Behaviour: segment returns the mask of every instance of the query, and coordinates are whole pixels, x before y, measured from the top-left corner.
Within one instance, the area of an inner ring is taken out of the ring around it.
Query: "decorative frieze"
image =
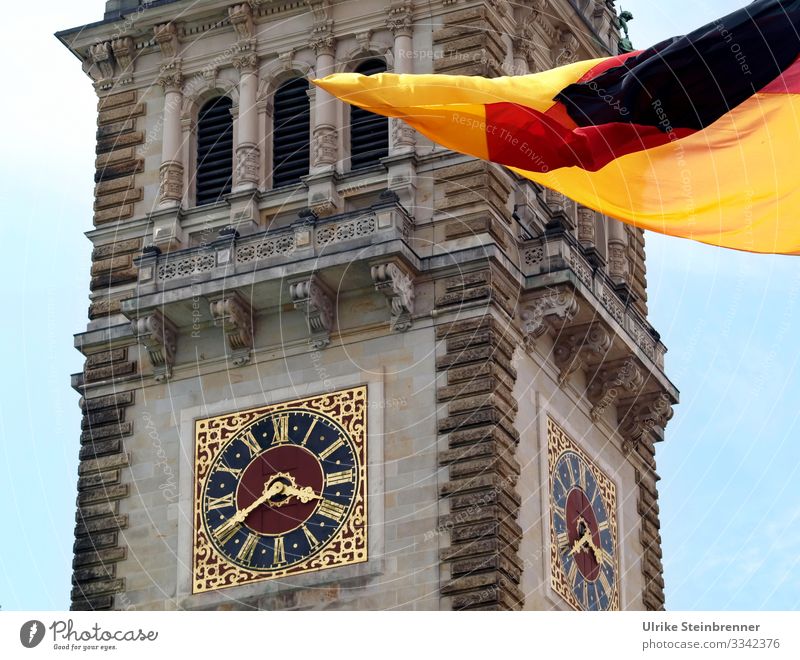
[[[371,274],[376,290],[386,296],[389,306],[391,315],[390,326],[393,331],[404,332],[412,326],[412,320],[414,309],[414,285],[411,276],[397,264],[393,262],[371,266]]]
[[[241,366],[249,363],[254,339],[254,314],[252,308],[242,295],[237,292],[228,292],[224,296],[210,301],[210,311],[216,327],[221,327],[225,334],[230,351],[230,358],[234,366]]]
[[[336,315],[335,310],[334,295],[330,293],[321,281],[315,274],[307,278],[290,285],[290,296],[295,308],[305,314],[309,336],[309,342],[314,349],[324,349],[330,342],[330,335],[334,328]]]
[[[135,319],[131,323],[133,332],[139,343],[146,349],[153,371],[154,378],[158,383],[170,378],[177,348],[177,330],[169,320],[159,310],[154,310],[148,314]]]

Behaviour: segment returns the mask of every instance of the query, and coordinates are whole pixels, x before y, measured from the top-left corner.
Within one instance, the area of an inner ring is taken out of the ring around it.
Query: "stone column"
[[[239,70],[240,74],[237,132],[237,142],[235,150],[237,168],[235,192],[256,189],[260,182],[260,151],[258,131],[258,110],[257,106],[258,76],[257,70],[258,58],[254,53],[244,53],[233,58],[233,66]]]
[[[414,61],[412,36],[413,32],[413,6],[411,0],[397,0],[390,5],[387,26],[394,36],[394,73],[401,74],[412,74]],[[401,119],[393,118],[391,136],[391,153],[393,154],[413,152],[415,144],[415,131]]]
[[[183,102],[181,60],[178,56],[179,45],[177,28],[172,22],[154,26],[154,37],[163,57],[157,81],[164,91],[164,107],[162,119],[162,162],[160,168],[160,183],[158,209],[180,208],[183,195],[183,171],[181,114]]]
[[[338,157],[338,131],[336,125],[336,104],[333,96],[321,88],[315,88],[314,93],[314,124],[312,132],[313,138],[312,171],[317,172],[331,170],[335,167]],[[315,29],[315,36],[312,45],[316,53],[316,76],[322,78],[333,73],[335,68],[334,47],[335,41],[327,23],[326,24]]]
[[[625,228],[621,222],[612,218],[608,218],[608,263],[609,275],[616,284],[623,284],[627,283],[629,269],[626,255],[627,241]]]

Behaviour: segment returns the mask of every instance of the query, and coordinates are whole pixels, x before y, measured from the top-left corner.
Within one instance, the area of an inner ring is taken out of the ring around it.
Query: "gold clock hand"
[[[261,496],[246,508],[239,510],[234,514],[233,519],[239,523],[243,523],[251,512],[256,508],[262,504],[269,501],[273,497],[283,492],[285,485],[277,479],[270,482],[266,482]]]
[[[306,503],[314,499],[321,500],[323,499],[321,495],[317,495],[310,486],[299,489],[290,485],[285,485],[282,492],[288,496],[296,496],[302,503]]]
[[[603,562],[602,557],[602,553],[599,549],[594,542],[591,536],[587,540],[587,544],[590,549],[594,555],[595,559],[598,564],[602,564]]]
[[[584,545],[591,541],[591,532],[587,530],[581,538],[575,541],[571,550],[568,556],[572,556],[583,549]]]

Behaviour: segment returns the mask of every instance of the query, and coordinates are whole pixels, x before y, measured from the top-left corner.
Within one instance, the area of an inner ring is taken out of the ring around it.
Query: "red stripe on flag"
[[[787,67],[781,75],[761,90],[762,93],[779,94],[800,94],[800,56],[793,64]]]
[[[695,133],[694,129],[680,129],[667,134],[653,126],[645,126],[626,123],[615,123],[573,129],[565,126],[550,116],[526,107],[509,103],[486,104],[487,143],[489,160],[526,170],[544,173],[564,167],[579,167],[588,171],[598,171],[618,157],[660,146]]]

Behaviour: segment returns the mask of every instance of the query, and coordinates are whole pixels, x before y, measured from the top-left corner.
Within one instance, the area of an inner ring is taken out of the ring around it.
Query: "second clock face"
[[[195,592],[347,564],[366,559],[365,444],[366,387],[198,422],[198,451],[196,511],[197,532],[194,556]]]

